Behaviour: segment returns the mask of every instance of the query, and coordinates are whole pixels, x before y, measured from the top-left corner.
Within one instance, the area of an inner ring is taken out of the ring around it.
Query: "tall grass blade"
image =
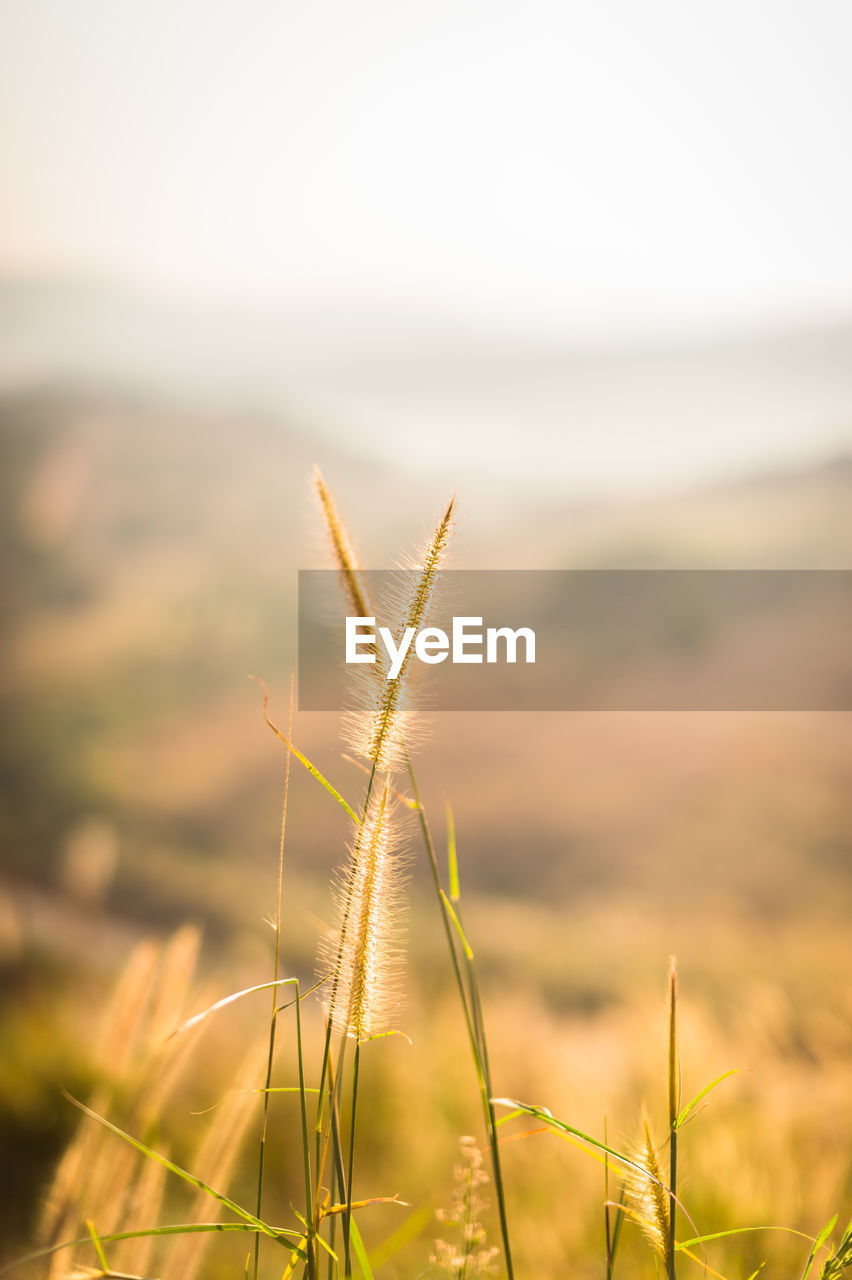
[[[125,1231],[102,1233],[99,1237],[101,1244],[117,1243],[151,1237],[164,1237],[181,1236],[196,1233],[254,1233],[262,1229],[248,1221],[234,1222],[190,1223],[171,1224]],[[91,1236],[66,1241],[42,1248],[19,1258],[0,1269],[0,1277],[4,1277],[20,1267],[47,1257],[55,1255],[67,1249],[79,1248],[92,1243]],[[279,1239],[289,1236],[297,1237],[300,1233],[294,1229],[282,1228],[269,1228]]]
[[[762,1232],[780,1232],[792,1235],[812,1242],[813,1238],[800,1230],[771,1224],[724,1229],[716,1232],[703,1234],[677,1243],[676,1248],[681,1251],[706,1243],[743,1234]]]
[[[446,805],[447,839],[449,895],[450,902],[457,903],[460,898],[460,889],[458,867],[454,815],[450,804],[447,800]]]
[[[287,746],[280,828],[276,904],[274,928],[273,977],[271,1009],[261,1131],[259,1142],[256,1208],[257,1217],[261,1217],[264,1183],[266,1143],[267,1143],[270,1106],[270,1090],[274,1060],[277,1019],[275,989],[279,980],[284,858],[292,749]],[[287,737],[289,742],[292,736],[295,695],[295,670],[291,668]],[[255,1239],[253,1266],[254,1280],[258,1278],[260,1251],[260,1236]],[[299,1050],[300,1096],[304,1101],[304,1086],[301,1046]],[[306,1212],[310,1212],[310,1181],[307,1190]],[[298,983],[296,990],[297,1012],[300,1001]],[[309,1158],[306,1147],[305,1155]]]
[[[94,1224],[91,1220],[86,1220],[87,1229],[99,1261],[104,1272],[109,1271],[109,1266],[102,1245],[101,1241],[95,1229]]]
[[[411,760],[406,752],[406,762],[414,796],[417,803],[419,820],[444,928],[475,1067],[489,1144],[504,1254],[509,1280],[515,1280],[508,1227],[502,1171],[496,1131],[497,1125],[491,1094],[490,1076],[472,955],[466,962],[471,993],[466,989],[453,937],[454,927],[464,938],[464,933],[457,915],[453,910],[442,887],[437,859],[425,809],[422,803]]]
[[[814,1241],[806,1263],[805,1268],[802,1274],[801,1280],[806,1280],[810,1273],[819,1250],[830,1237],[836,1224],[838,1215],[835,1214],[825,1225],[818,1234]]]
[[[439,891],[444,908],[448,915],[458,935],[462,945],[465,956],[468,961],[473,961],[474,957],[473,951],[469,943],[459,918],[450,901],[443,889],[439,889]]]
[[[269,690],[265,683],[259,677],[251,676],[264,690],[263,712],[266,723],[275,735],[302,765],[344,809],[357,825],[361,821],[349,804],[337,790],[320,771],[278,728],[272,721],[268,715]]]
[[[178,1035],[196,1026],[211,1014],[220,1010],[251,994],[266,990],[273,990],[279,987],[289,985],[298,985],[298,981],[294,976],[283,979],[276,979],[246,988],[222,998],[198,1013],[190,1017],[172,1032],[172,1036]],[[300,999],[302,999],[322,985],[318,982]]]
[[[675,1243],[677,1194],[678,1122],[680,1085],[677,1034],[677,999],[678,991],[676,961],[672,956],[669,977],[669,1038],[668,1061],[668,1097],[670,1160],[668,1210],[665,1220],[668,1233],[666,1241],[666,1260],[668,1280],[676,1280]],[[663,1226],[663,1216],[660,1212],[660,1225]],[[649,1150],[649,1159],[653,1157],[653,1150]]]
[[[557,1132],[570,1134],[592,1147],[609,1155],[627,1168],[633,1169],[647,1179],[649,1173],[642,1164],[606,1143],[554,1116],[548,1109],[509,1098],[496,1097],[491,1100],[496,1105],[507,1107],[516,1114],[529,1114]],[[665,1184],[661,1179],[657,1179],[659,1185],[667,1191]]]
[[[71,1096],[66,1094],[70,1102],[90,1118],[120,1138],[145,1156],[158,1162],[186,1183],[201,1191],[264,1234],[277,1240],[281,1233],[278,1229],[272,1227],[230,1198],[134,1137]]]
[[[359,1230],[354,1220],[351,1220],[350,1227],[352,1248],[361,1271],[362,1280],[374,1280],[374,1274]]]

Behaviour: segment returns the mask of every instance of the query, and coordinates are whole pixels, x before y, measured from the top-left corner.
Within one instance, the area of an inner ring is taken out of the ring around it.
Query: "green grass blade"
[[[688,1116],[701,1101],[715,1088],[725,1080],[737,1073],[738,1069],[734,1068],[724,1072],[706,1086],[682,1108],[677,1117],[674,1125],[675,1129],[680,1128]]]
[[[821,1273],[821,1280],[834,1280],[847,1270],[852,1268],[852,1221],[850,1221],[845,1230],[838,1244],[824,1264]]]
[[[449,894],[450,902],[457,903],[460,898],[460,890],[454,816],[450,803],[446,802],[446,808],[448,859]]]
[[[699,1236],[679,1242],[676,1246],[677,1249],[684,1250],[702,1244],[727,1237],[731,1237],[742,1234],[769,1231],[781,1232],[794,1235],[806,1240],[813,1240],[807,1233],[791,1228],[770,1224],[727,1229]]]
[[[443,905],[451,921],[457,932],[462,944],[467,961],[472,961],[474,957],[474,953],[467,939],[460,921],[454,909],[450,900],[442,888],[439,891]]]
[[[154,1160],[196,1189],[202,1191],[227,1209],[265,1235],[275,1238],[280,1234],[278,1230],[268,1225],[242,1206],[197,1177],[154,1150],[71,1096],[66,1094],[70,1101],[85,1114],[126,1142],[146,1157]]]
[[[360,1267],[363,1280],[374,1280],[374,1275],[360,1232],[353,1217],[350,1224],[351,1243],[358,1263]]]
[[[280,986],[297,984],[297,978],[289,977],[255,985],[231,994],[217,1001],[202,1011],[192,1016],[171,1032],[169,1038],[182,1033],[197,1025],[211,1014],[243,998],[256,992],[273,989]],[[321,983],[317,983],[302,995],[298,999],[304,999],[318,989]],[[276,1010],[276,1013],[281,1012],[296,1001],[292,1001]]]
[[[801,1280],[806,1280],[810,1273],[818,1251],[825,1243],[831,1235],[836,1224],[838,1215],[836,1213],[825,1225],[819,1233],[814,1241],[806,1263],[805,1268],[802,1274]]]
[[[492,1098],[493,1104],[512,1108],[516,1114],[521,1113],[531,1115],[559,1133],[569,1134],[617,1160],[624,1165],[637,1171],[645,1178],[649,1178],[662,1186],[665,1185],[650,1174],[644,1167],[621,1152],[581,1130],[553,1116],[548,1109],[506,1098]]]
[[[86,1226],[95,1249],[97,1256],[102,1268],[105,1273],[110,1270],[102,1245],[101,1241],[96,1231],[92,1220],[86,1219]]]
[[[267,1045],[267,1063],[265,1081],[266,1090],[263,1095],[262,1120],[258,1151],[257,1184],[255,1210],[258,1217],[262,1215],[265,1171],[266,1146],[268,1137],[271,1101],[268,1090],[271,1084],[275,1056],[278,1010],[276,1006],[275,988],[273,987]],[[289,793],[292,753],[288,748],[286,757],[279,836],[276,906],[274,921],[273,983],[278,983],[280,976],[281,925],[282,919],[283,884]],[[295,666],[291,666],[287,737],[292,738],[293,719],[295,702]],[[260,1260],[261,1240],[259,1234],[254,1240],[253,1280],[258,1280]],[[296,985],[297,1033],[299,1028],[300,990]],[[300,1074],[301,1095],[304,1099],[304,1084]]]
[[[251,676],[264,688],[264,702],[263,707],[264,719],[271,730],[305,768],[344,809],[356,824],[360,826],[360,819],[344,798],[320,771],[277,727],[271,720],[267,713],[269,694],[268,688],[259,677]]]
[[[242,1232],[256,1232],[261,1229],[248,1222],[225,1223],[204,1223],[173,1224],[156,1227],[108,1233],[98,1236],[101,1244],[115,1243],[133,1239],[215,1232],[225,1233]],[[66,1249],[79,1248],[92,1243],[91,1235],[80,1238],[62,1242],[36,1251],[18,1259],[0,1269],[0,1276],[6,1276],[19,1267],[52,1255]],[[291,1236],[299,1236],[300,1232],[285,1228],[271,1229],[276,1237]]]
[[[625,1205],[626,1189],[623,1182],[621,1185],[612,1236],[612,1246],[611,1248],[613,1264],[616,1258],[621,1235],[622,1228],[625,1218]]]

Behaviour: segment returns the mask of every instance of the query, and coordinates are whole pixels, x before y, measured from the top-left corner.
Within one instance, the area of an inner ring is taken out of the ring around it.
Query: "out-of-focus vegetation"
[[[0,406],[0,522],[4,595],[0,681],[3,714],[0,908],[2,1188],[0,1214],[6,1262],[31,1240],[52,1170],[77,1120],[60,1090],[82,1094],[111,1070],[98,1045],[100,1008],[134,943],[192,920],[203,928],[202,956],[186,1007],[267,978],[282,766],[281,749],[265,728],[250,671],[267,678],[281,719],[295,646],[295,569],[323,562],[306,491],[313,449],[303,427],[255,415],[236,420],[121,393],[53,391],[6,396]],[[852,732],[847,714],[546,715],[438,715],[417,767],[426,804],[437,816],[447,795],[456,813],[468,931],[480,966],[497,1093],[541,1103],[583,1129],[628,1144],[638,1137],[643,1097],[663,1133],[665,1105],[664,973],[670,952],[678,954],[682,985],[681,1053],[687,1097],[731,1066],[739,1068],[682,1134],[683,1197],[699,1232],[766,1223],[816,1233],[832,1212],[852,1212],[852,997],[848,919],[852,893],[848,767]],[[566,517],[521,501],[501,541],[466,552],[462,526],[456,562],[501,568],[522,558],[538,566],[664,564],[828,567],[849,563],[849,464],[841,461],[670,501]],[[420,852],[413,866],[406,1042],[396,1037],[371,1047],[364,1073],[360,1190],[430,1207],[448,1202],[459,1133],[477,1132],[477,1096]],[[597,1164],[551,1134],[509,1138],[504,1159],[519,1275],[602,1275],[603,1181]],[[306,774],[295,774],[288,823],[284,972],[312,975],[318,935],[332,913],[326,887],[346,835],[342,813]],[[223,1011],[160,1120],[163,1138],[187,1162],[199,1146],[203,1111],[227,1092],[261,1019]],[[319,459],[370,538],[373,556],[391,558],[414,503],[344,454]],[[745,1277],[770,1258],[765,1274],[788,1278],[808,1253],[801,1239],[778,1232],[721,1240],[707,1256],[724,1275]],[[334,716],[302,715],[295,740],[349,796],[359,794],[362,776],[341,758]],[[284,1211],[298,1179],[283,1135],[296,1120],[295,1104],[277,1099],[269,1179]],[[427,1218],[380,1272],[406,1278],[425,1268],[434,1226]],[[387,1206],[362,1223],[371,1248],[402,1224],[405,1211]],[[246,1245],[217,1240],[204,1274],[234,1274]],[[628,1224],[623,1249],[626,1275],[651,1265]],[[375,525],[361,515],[388,495]],[[444,495],[415,495],[429,512]],[[250,1159],[235,1184],[251,1188]]]

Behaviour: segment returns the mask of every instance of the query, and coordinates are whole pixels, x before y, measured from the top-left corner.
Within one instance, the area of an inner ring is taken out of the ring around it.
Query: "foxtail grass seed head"
[[[408,680],[412,650],[409,646],[394,678],[389,680],[388,653],[379,653],[375,664],[369,667],[369,675],[361,679],[357,692],[360,705],[346,717],[345,727],[352,750],[371,761],[379,771],[391,771],[403,764],[405,744],[410,744],[416,726]],[[410,628],[415,634],[427,624],[438,581],[438,573],[444,559],[452,532],[455,498],[450,502],[430,541],[414,570],[406,574],[407,586],[402,600],[385,602],[382,611],[397,641]]]
[[[645,1173],[629,1167],[625,1178],[628,1206],[632,1217],[638,1224],[652,1247],[664,1262],[668,1259],[670,1239],[669,1199],[649,1121],[645,1114],[641,1140],[632,1157]]]
[[[349,865],[334,887],[339,925],[321,946],[321,976],[331,975],[327,1012],[334,1030],[360,1041],[392,1029],[392,1020],[400,1007],[400,977],[404,906],[402,887],[404,866],[400,856],[398,836],[392,828],[388,782],[381,789],[377,786],[351,849]]]
[[[331,543],[333,556],[338,569],[347,599],[348,605],[354,616],[368,616],[371,612],[366,594],[360,581],[360,568],[351,542],[338,510],[318,468],[314,468],[314,483]]]

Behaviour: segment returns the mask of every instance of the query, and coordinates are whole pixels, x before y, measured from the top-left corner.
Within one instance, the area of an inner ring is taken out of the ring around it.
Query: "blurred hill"
[[[1,685],[5,713],[3,861],[17,875],[59,888],[73,832],[94,815],[116,826],[123,852],[116,891],[137,914],[174,918],[199,905],[197,880],[187,873],[184,894],[140,887],[166,861],[176,882],[185,860],[227,860],[233,849],[263,851],[274,836],[279,755],[260,720],[258,691],[244,679],[250,671],[269,680],[280,716],[295,646],[294,598],[297,568],[327,563],[308,484],[316,449],[304,422],[260,413],[216,413],[120,389],[57,387],[5,395],[1,405],[4,621]],[[673,826],[671,858],[682,836],[675,814],[703,801],[690,794],[678,743],[727,788],[744,788],[750,771],[775,785],[769,757],[791,731],[803,765],[829,805],[841,725],[799,731],[806,717],[753,717],[742,775],[730,776],[727,736],[742,734],[744,717],[729,717],[726,728],[666,725],[665,717],[626,717],[612,739],[612,717],[498,716],[436,716],[436,750],[425,753],[426,783],[452,777],[472,811],[468,871],[477,888],[538,895],[579,880],[601,887],[637,866],[639,832],[654,832],[661,877],[668,863],[658,847],[661,827]],[[487,541],[462,518],[453,564],[472,567],[571,566],[839,567],[852,558],[848,512],[852,462],[840,458],[808,469],[761,475],[679,497],[568,510],[526,494],[501,534],[491,525]],[[447,490],[408,492],[391,469],[325,446],[320,461],[354,530],[368,530],[371,562],[392,563],[398,545],[409,546]],[[298,731],[333,774],[340,773],[334,718],[306,715]],[[297,840],[306,867],[329,870],[335,814],[331,827],[304,821]],[[570,777],[591,774],[567,807],[556,796],[573,750]],[[511,852],[521,833],[536,846],[521,868]],[[527,755],[539,762],[509,813]],[[606,760],[613,743],[628,756],[616,772]],[[207,910],[228,914],[213,884]],[[490,793],[504,796],[492,830]],[[755,866],[756,892],[766,893],[763,873]],[[636,768],[657,778],[636,785]],[[489,745],[499,720],[501,750]]]
[[[228,935],[262,915],[266,860],[275,843],[281,751],[263,726],[253,672],[267,680],[280,719],[296,645],[294,601],[297,568],[326,566],[326,550],[309,486],[312,463],[323,467],[368,566],[388,566],[419,541],[454,487],[459,490],[459,522],[451,565],[460,568],[660,567],[835,568],[852,563],[852,531],[848,519],[852,458],[841,453],[794,465],[777,460],[715,480],[617,499],[572,475],[570,448],[553,425],[553,405],[508,447],[499,423],[487,448],[477,422],[428,456],[381,431],[348,431],[346,412],[324,418],[310,391],[325,379],[338,402],[350,404],[356,383],[383,388],[386,409],[400,391],[434,402],[465,385],[519,398],[549,377],[573,431],[579,404],[602,416],[611,380],[648,393],[637,400],[635,424],[656,407],[668,367],[691,403],[725,370],[740,370],[715,408],[742,391],[746,408],[772,372],[816,425],[848,391],[852,329],[659,352],[499,353],[493,344],[382,330],[306,319],[301,326],[178,312],[103,287],[0,285],[0,486],[4,599],[0,688],[4,712],[2,858],[7,877],[84,908],[85,833],[108,831],[103,891],[112,916],[165,924],[195,913]],[[643,891],[668,904],[689,899],[696,876],[757,906],[801,905],[801,874],[822,905],[844,872],[848,823],[841,797],[846,718],[811,716],[529,716],[437,715],[421,768],[424,788],[453,796],[471,889],[539,900]],[[321,882],[334,864],[344,833],[338,816],[307,800],[292,818],[294,863],[308,879]],[[345,773],[334,716],[304,715],[298,738],[333,777]]]

